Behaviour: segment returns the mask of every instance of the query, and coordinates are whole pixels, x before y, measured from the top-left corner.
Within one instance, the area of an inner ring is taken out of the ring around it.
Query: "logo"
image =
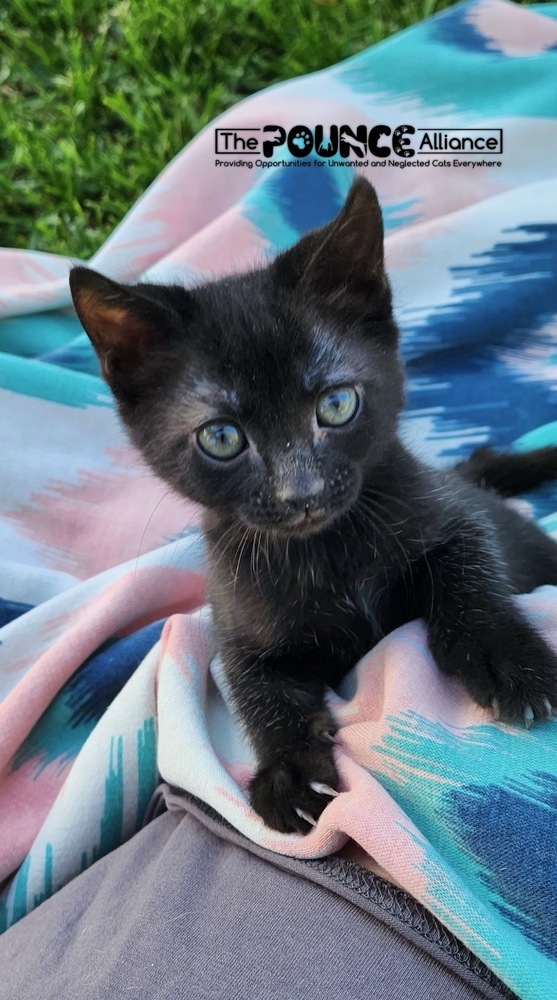
[[[424,166],[479,165],[460,160],[461,156],[482,158],[481,166],[502,165],[497,161],[483,158],[500,156],[503,151],[503,130],[496,128],[417,128],[410,124],[402,124],[394,127],[384,124],[369,126],[362,124],[355,126],[333,124],[328,126],[318,124],[311,127],[300,123],[287,130],[282,126],[269,124],[261,127],[215,128],[215,154],[219,157],[253,157],[256,166],[292,164],[292,157],[298,166],[349,163],[355,166],[401,165],[405,162]],[[216,160],[216,165],[253,165],[252,160]],[[277,160],[277,154],[290,153],[290,160]],[[440,154],[451,159],[438,160]]]

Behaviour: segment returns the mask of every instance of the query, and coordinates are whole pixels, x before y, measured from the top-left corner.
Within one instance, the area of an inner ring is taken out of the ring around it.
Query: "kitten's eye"
[[[355,414],[358,408],[359,400],[357,393],[352,387],[346,386],[329,390],[321,395],[318,400],[316,409],[318,421],[321,426],[341,426],[349,422]]]
[[[232,424],[220,423],[212,423],[204,426],[197,433],[197,440],[201,449],[213,458],[227,460],[234,458],[243,451],[246,445],[246,438],[241,429]]]

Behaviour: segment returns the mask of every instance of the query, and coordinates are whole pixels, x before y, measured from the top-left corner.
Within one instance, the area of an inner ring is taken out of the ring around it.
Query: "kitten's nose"
[[[277,490],[277,497],[281,502],[288,503],[290,508],[297,511],[306,509],[311,510],[317,505],[317,499],[323,491],[324,487],[324,479],[316,477],[309,478],[305,477],[294,477]]]

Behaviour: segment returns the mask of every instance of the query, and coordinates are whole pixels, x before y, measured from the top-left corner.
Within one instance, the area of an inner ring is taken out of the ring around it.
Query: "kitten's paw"
[[[310,748],[301,748],[268,765],[261,767],[250,784],[250,797],[252,805],[268,826],[285,833],[306,833],[315,825],[319,816],[331,798],[337,795],[338,778],[330,747],[315,744]]]
[[[526,704],[523,711],[523,717],[526,728],[530,728],[531,725],[535,718],[535,714],[530,704]],[[544,714],[539,716],[541,718],[546,720],[552,718],[553,708],[547,697],[544,697],[543,702]],[[493,698],[491,702],[495,721],[502,721],[502,716],[501,709],[497,699]]]
[[[468,635],[465,645],[458,643],[448,651],[444,668],[447,672],[459,676],[474,699],[484,707],[492,707],[496,720],[522,720],[528,728],[534,720],[544,720],[551,717],[552,707],[557,705],[557,656],[530,624],[517,615],[496,628],[486,628],[482,634]]]

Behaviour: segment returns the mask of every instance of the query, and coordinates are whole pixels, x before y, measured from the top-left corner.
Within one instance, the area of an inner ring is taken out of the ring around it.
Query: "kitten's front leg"
[[[513,592],[502,557],[489,524],[474,519],[460,523],[448,540],[428,554],[423,580],[422,611],[427,623],[429,644],[433,655],[441,670],[460,679],[476,702],[483,707],[493,707],[496,718],[511,719],[523,718],[527,726],[535,719],[548,718],[557,702],[557,657],[520,611],[512,599]]]
[[[332,748],[335,724],[326,706],[324,684],[308,676],[308,660],[315,651],[291,648],[268,651],[257,656],[241,654],[237,651],[225,656],[225,667],[236,709],[257,755],[258,769],[250,785],[250,798],[252,805],[268,826],[283,832],[307,832],[325,807],[330,796],[334,795],[338,777],[333,759]]]

